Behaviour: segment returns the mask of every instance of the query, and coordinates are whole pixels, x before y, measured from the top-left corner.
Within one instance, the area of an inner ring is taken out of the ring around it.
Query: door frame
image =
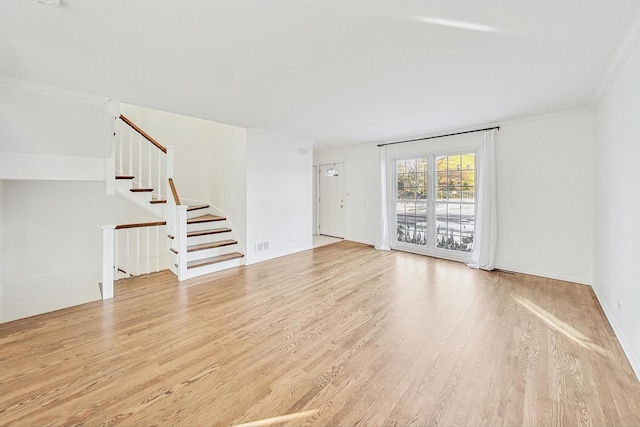
[[[347,200],[348,193],[347,192],[347,167],[345,161],[331,161],[329,162],[322,162],[317,165],[317,195],[316,199],[317,207],[317,234],[321,236],[320,229],[320,217],[321,201],[320,197],[321,191],[321,167],[324,166],[342,164],[343,173],[342,171],[344,182],[343,180],[344,188],[344,212],[343,216],[344,228],[344,232],[345,236],[329,236],[331,237],[342,238],[342,239],[346,238],[348,205]]]

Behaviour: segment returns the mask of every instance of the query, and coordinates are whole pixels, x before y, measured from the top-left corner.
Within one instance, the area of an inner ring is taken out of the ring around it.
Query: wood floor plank
[[[399,252],[380,252],[363,245],[345,241],[246,267],[240,267],[180,282],[168,271],[116,282],[117,297],[0,325],[0,425],[231,425],[269,419],[282,425],[640,425],[640,387],[590,287],[531,276],[472,270],[458,263]]]

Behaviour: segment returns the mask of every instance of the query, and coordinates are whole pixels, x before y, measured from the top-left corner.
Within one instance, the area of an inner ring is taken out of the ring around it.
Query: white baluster
[[[187,231],[187,205],[180,205],[176,207],[177,213],[176,215],[177,231],[175,238],[177,239],[178,257],[178,279],[181,281],[187,279],[187,237],[186,239]]]
[[[161,173],[162,167],[162,152],[158,150],[157,152],[158,162],[157,186],[157,193],[158,199],[162,199]]]
[[[133,131],[131,128],[127,127],[128,128],[129,136],[129,176],[133,176]]]
[[[118,251],[118,233],[116,229],[114,232],[114,281],[117,281],[119,277],[118,268],[118,256],[119,258]]]
[[[119,175],[124,175],[123,162],[123,128],[122,121],[120,121],[119,132],[119,140],[120,144],[119,145]]]
[[[138,136],[138,157],[139,155],[138,162],[138,176],[137,174],[139,184],[138,188],[143,188],[143,184],[142,163],[142,137],[139,133]]]
[[[102,299],[109,299],[114,297],[114,276],[113,272],[114,258],[114,243],[115,225],[106,225],[102,227],[103,233],[103,257],[102,280]]]
[[[136,228],[136,240],[137,238],[136,245],[136,276],[139,276],[140,274],[140,228]]]
[[[174,147],[172,146],[167,146],[166,166],[166,170],[167,186],[168,184],[168,179],[170,178],[174,178]],[[167,191],[167,195],[171,194],[169,193],[171,192]]]
[[[152,181],[152,160],[151,162],[152,156],[152,148],[151,150],[152,145],[151,143],[147,143],[148,149],[148,155],[147,159],[148,169],[148,187],[146,188],[153,188]]]
[[[160,262],[159,264],[160,252],[159,246],[160,238],[160,227],[156,227],[156,272],[160,272]]]
[[[174,146],[167,146],[165,174],[166,174],[165,183],[165,193],[167,200],[167,227],[169,235],[176,236],[176,219],[175,202],[173,199],[169,183],[169,178],[174,178]],[[176,248],[175,241],[172,243],[172,247]]]
[[[130,252],[130,229],[126,229],[126,278],[130,278],[131,277],[131,273]]]
[[[150,250],[150,227],[146,227],[146,274],[150,274],[151,270],[150,269],[150,255],[151,257]]]

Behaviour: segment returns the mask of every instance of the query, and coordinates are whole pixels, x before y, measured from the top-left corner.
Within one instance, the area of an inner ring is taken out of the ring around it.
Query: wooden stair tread
[[[229,228],[219,228],[217,229],[213,229],[203,230],[197,231],[187,232],[187,236],[188,238],[193,237],[203,236],[207,235],[223,233],[233,231]]]
[[[210,214],[208,214],[201,216],[192,218],[187,220],[187,224],[193,224],[209,222],[226,220],[224,219],[227,219],[223,217]]]
[[[206,243],[202,244],[187,246],[187,252],[193,252],[197,251],[217,248],[237,244],[237,241],[229,239],[219,241]],[[175,253],[178,251],[172,248],[170,250]]]
[[[132,192],[151,192],[155,189],[151,188],[133,188],[129,190]]]
[[[154,199],[149,202],[152,204],[163,204],[167,203],[167,200],[165,199]]]
[[[214,264],[221,262],[230,260],[244,257],[244,255],[240,253],[235,252],[233,253],[227,254],[209,258],[188,262],[187,269],[190,269],[209,265]]]
[[[121,180],[134,179],[135,177],[136,176],[129,175],[117,175],[116,174],[115,179],[123,179]]]
[[[205,204],[201,205],[192,205],[188,206],[187,211],[193,211],[201,209],[205,209],[209,207],[209,205],[208,204]]]

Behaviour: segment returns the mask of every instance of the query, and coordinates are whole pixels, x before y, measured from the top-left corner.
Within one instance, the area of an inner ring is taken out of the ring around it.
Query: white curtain
[[[379,188],[380,200],[379,208],[380,218],[379,227],[377,235],[377,239],[375,249],[380,250],[390,250],[388,215],[387,200],[387,171],[386,150],[384,146],[380,146],[379,149],[379,156],[380,190]]]
[[[495,150],[495,130],[483,130],[483,140],[480,152],[477,189],[477,207],[475,235],[475,243],[469,267],[487,270],[493,270],[495,266],[495,256],[497,236],[496,195]]]

